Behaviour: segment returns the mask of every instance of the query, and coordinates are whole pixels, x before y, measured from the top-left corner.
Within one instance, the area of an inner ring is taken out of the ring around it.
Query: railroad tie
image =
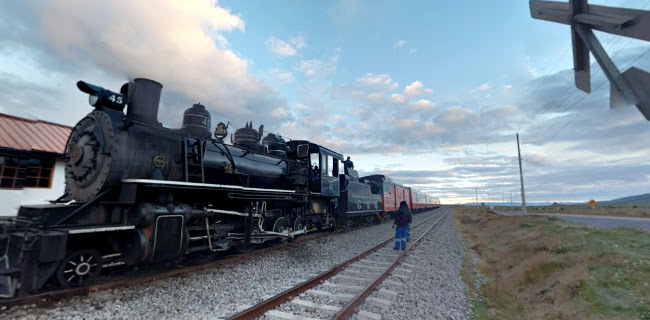
[[[368,260],[364,260],[363,262],[372,264],[385,265],[385,266],[393,264],[391,263],[393,262],[380,261]]]
[[[395,301],[398,292],[387,289],[382,288],[377,291],[377,295],[387,300],[394,301]]]
[[[334,280],[343,280],[361,282],[368,283],[374,281],[374,279],[362,278],[358,277],[354,277],[342,275],[337,275],[332,278]]]
[[[381,315],[366,311],[362,310],[361,310],[355,315],[357,316],[353,319],[366,320],[381,320]]]
[[[322,285],[327,287],[334,288],[337,292],[341,291],[346,292],[350,292],[355,293],[359,292],[365,288],[364,286],[360,286],[348,285],[337,284],[326,281]]]
[[[389,309],[392,302],[392,301],[387,300],[380,298],[373,297],[369,297],[365,300],[375,306],[380,308],[384,310],[388,310]]]
[[[326,291],[319,290],[313,289],[309,289],[311,290],[306,291],[306,293],[314,295],[316,295],[328,297],[338,301],[348,301],[353,299],[355,295],[351,294],[339,293],[333,293]]]
[[[317,309],[323,312],[330,314],[336,314],[341,308],[341,307],[322,304],[319,304],[304,300],[300,299],[293,299],[295,300],[291,300],[291,304],[302,307],[310,311],[313,311]]]
[[[391,276],[394,277],[399,278],[405,281],[408,281],[409,279],[409,277],[401,274],[391,273]]]
[[[296,315],[276,310],[271,310],[265,313],[265,314],[269,319],[276,320],[321,320],[318,318],[313,318]]]
[[[392,288],[392,287],[396,287],[398,288],[404,285],[403,284],[403,283],[395,281],[388,279],[386,281],[385,279],[382,283]]]

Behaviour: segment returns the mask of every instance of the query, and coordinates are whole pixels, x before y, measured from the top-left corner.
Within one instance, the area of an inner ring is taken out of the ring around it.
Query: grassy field
[[[463,234],[468,251],[462,276],[469,289],[468,293],[472,299],[475,319],[650,319],[650,234],[641,231],[621,230],[606,230],[571,224],[558,219],[540,216],[514,217],[500,216],[485,210],[457,206],[454,210],[456,228]]]
[[[553,213],[572,214],[591,215],[612,216],[639,217],[650,218],[650,204],[625,204],[603,205],[597,205],[593,208],[585,204],[586,205],[562,205],[540,206],[528,206],[527,209],[529,213]],[[515,206],[496,206],[494,210],[513,211],[521,211],[521,207]]]

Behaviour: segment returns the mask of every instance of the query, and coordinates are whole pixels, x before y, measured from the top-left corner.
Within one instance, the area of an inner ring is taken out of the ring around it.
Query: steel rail
[[[333,267],[329,270],[308,280],[282,292],[234,315],[226,318],[230,320],[243,320],[256,318],[273,309],[285,302],[291,300],[299,294],[304,292],[313,287],[318,285],[342,271],[353,263],[362,259],[386,245],[395,239],[392,237],[387,240],[382,242],[374,247],[340,264]],[[446,214],[441,212],[421,222],[413,227],[417,227],[441,215]]]
[[[40,306],[44,306],[66,298],[77,296],[87,295],[94,292],[121,287],[130,287],[169,278],[201,271],[218,267],[232,263],[275,250],[294,247],[302,244],[306,241],[316,240],[330,236],[334,236],[360,229],[361,228],[350,228],[352,229],[330,233],[316,233],[298,237],[296,241],[279,244],[261,248],[248,252],[216,258],[216,260],[189,266],[182,266],[175,269],[149,275],[139,276],[127,276],[119,279],[82,287],[68,288],[45,292],[24,297],[5,299],[0,299],[0,312],[12,307],[29,304],[37,304]],[[155,272],[155,270],[143,270],[143,272]]]
[[[397,260],[384,271],[377,279],[367,286],[351,300],[339,310],[339,312],[334,315],[333,319],[340,320],[349,318],[352,314],[357,312],[358,308],[374,291],[378,290],[380,285],[393,271],[396,267],[400,265],[410,251],[417,246],[418,242],[434,228],[447,216],[447,212],[445,212],[442,217],[415,240],[409,248],[400,254]]]

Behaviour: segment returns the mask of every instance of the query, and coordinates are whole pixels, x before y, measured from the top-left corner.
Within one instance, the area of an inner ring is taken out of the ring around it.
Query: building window
[[[46,158],[28,158],[4,156],[0,155],[0,189],[44,188],[50,188],[54,169],[55,160]]]

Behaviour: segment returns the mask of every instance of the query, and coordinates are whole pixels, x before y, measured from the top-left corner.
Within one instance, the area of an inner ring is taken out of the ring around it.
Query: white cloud
[[[274,53],[281,56],[292,56],[297,54],[297,50],[290,44],[286,42],[275,37],[271,36],[265,42],[268,49]]]
[[[420,94],[421,94],[422,88],[423,88],[423,84],[421,81],[417,80],[412,83],[411,84],[406,86],[403,92],[404,95],[408,97],[414,97]]]
[[[412,103],[412,105],[420,109],[430,109],[434,108],[434,107],[433,103],[429,100],[425,99],[420,99]]]
[[[386,85],[391,84],[393,80],[390,76],[386,74],[382,74],[376,75],[372,73],[367,73],[356,81],[360,83],[366,85]]]
[[[271,116],[277,118],[283,118],[288,116],[289,115],[289,111],[286,108],[282,107],[278,107],[271,112]]]
[[[492,86],[487,83],[484,83],[477,87],[472,89],[470,92],[470,93],[474,93],[483,92],[488,90],[492,88]]]
[[[438,122],[446,124],[455,124],[460,123],[474,116],[474,113],[470,110],[464,108],[460,106],[455,106],[446,110],[437,117]]]
[[[432,89],[428,88],[424,90],[424,94],[428,95],[429,96],[433,95],[434,93],[434,91]]]
[[[509,84],[504,86],[504,90],[510,90],[513,86]]]
[[[409,99],[405,96],[401,94],[392,94],[391,97],[391,102],[397,104],[403,104],[407,102],[408,100]]]
[[[395,42],[394,45],[395,48],[400,48],[404,46],[407,42],[404,40],[399,40]]]
[[[296,36],[289,38],[289,43],[290,43],[298,50],[299,50],[307,46],[307,45],[302,35],[297,35],[299,36]]]
[[[306,76],[311,78],[317,76],[324,76],[331,73],[335,70],[341,55],[341,48],[336,48],[331,56],[323,59],[317,59],[301,60],[300,64],[298,69]]]
[[[165,113],[166,103],[172,99],[174,109],[198,101],[205,103],[215,117],[226,115],[235,120],[248,118],[261,108],[277,108],[287,104],[275,91],[250,74],[248,61],[229,48],[225,33],[245,30],[245,24],[241,17],[218,5],[216,1],[145,0],[116,2],[62,0],[47,2],[16,2],[0,11],[0,34],[7,35],[10,31],[2,28],[12,25],[12,37],[1,36],[3,48],[12,48],[0,53],[0,57],[22,51],[34,53],[40,73],[46,77],[57,76],[60,83],[74,82],[69,80],[84,76],[88,80],[116,91],[121,83],[137,77],[154,79],[164,85],[160,119],[175,124],[178,119],[177,110]],[[76,96],[74,90],[65,88],[65,96]],[[68,107],[61,107],[57,114],[68,115]],[[51,121],[60,121],[54,115]]]
[[[389,89],[390,91],[394,91],[399,89],[399,83],[395,82],[396,83],[393,83]]]
[[[412,48],[409,50],[409,54],[413,54],[417,53],[418,49],[416,48]]]
[[[280,84],[286,84],[291,83],[295,81],[295,78],[292,72],[288,70],[286,70],[274,68],[269,71],[269,76],[273,82]]]

